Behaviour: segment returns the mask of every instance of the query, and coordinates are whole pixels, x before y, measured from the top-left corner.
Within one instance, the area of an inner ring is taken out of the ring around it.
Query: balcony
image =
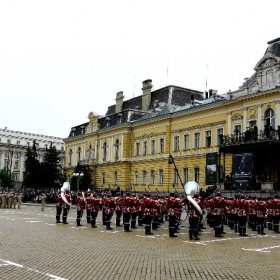
[[[245,132],[240,132],[235,134],[223,135],[219,135],[220,139],[220,144],[217,145],[219,146],[238,145],[243,144],[247,144],[259,142],[270,141],[279,141],[279,135],[277,131],[275,130],[268,133],[266,133],[262,130],[260,130],[257,134],[253,134]]]

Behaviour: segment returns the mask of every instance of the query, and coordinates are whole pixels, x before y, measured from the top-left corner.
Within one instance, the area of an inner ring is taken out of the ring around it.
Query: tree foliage
[[[0,186],[4,188],[10,188],[14,187],[14,183],[12,181],[10,171],[6,168],[2,168],[4,169],[0,170],[0,178],[1,182]]]
[[[47,148],[41,163],[39,162],[36,147],[36,142],[34,139],[32,148],[28,146],[26,152],[25,169],[24,176],[23,185],[28,188],[59,188],[61,183],[62,177],[62,171],[60,162],[59,158],[60,152],[57,151],[55,146],[51,145]]]
[[[61,165],[59,157],[60,153],[56,149],[56,147],[52,145],[52,142],[48,149],[47,147],[42,163],[40,165],[40,172],[41,186],[44,188],[59,188],[60,184],[62,180]]]
[[[39,188],[40,186],[40,165],[36,148],[36,142],[34,139],[32,147],[27,147],[25,165],[24,179],[23,182],[24,186],[28,188]]]

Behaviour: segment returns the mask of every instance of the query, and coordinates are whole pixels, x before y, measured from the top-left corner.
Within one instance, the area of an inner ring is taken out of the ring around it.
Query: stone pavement
[[[145,236],[143,226],[129,233],[120,228],[115,228],[115,223],[112,223],[113,231],[106,231],[101,222],[101,211],[98,216],[98,228],[93,229],[85,222],[85,212],[82,220],[84,227],[76,227],[76,213],[75,208],[71,208],[68,219],[69,225],[55,224],[55,207],[46,206],[44,213],[40,206],[24,204],[20,209],[0,209],[0,247],[0,279],[43,279],[65,280],[100,279],[104,280],[111,279],[117,280],[130,279],[255,279],[280,279],[280,234],[274,234],[266,229],[267,235],[261,236],[248,229],[249,237],[240,237],[226,226],[224,238],[215,238],[213,230],[208,227],[202,234],[199,241],[188,241],[188,234],[187,221],[184,221],[178,238],[168,238],[167,221],[151,236]]]

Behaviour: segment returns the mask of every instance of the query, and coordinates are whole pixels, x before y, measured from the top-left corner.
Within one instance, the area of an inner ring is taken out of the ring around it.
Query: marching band
[[[96,221],[99,211],[103,211],[103,223],[106,227],[106,230],[112,230],[111,223],[114,213],[115,215],[115,227],[123,227],[125,232],[130,232],[138,226],[144,226],[146,235],[152,235],[166,220],[168,223],[169,237],[177,237],[183,217],[183,210],[187,208],[187,215],[189,222],[189,240],[198,240],[202,230],[204,228],[203,217],[206,217],[207,225],[214,230],[214,236],[218,238],[225,234],[224,227],[226,224],[232,230],[242,236],[247,236],[246,229],[249,228],[259,234],[264,235],[264,229],[268,224],[268,230],[272,230],[276,233],[279,233],[280,207],[280,201],[277,194],[272,197],[263,198],[263,197],[250,196],[247,200],[244,194],[240,194],[235,197],[223,197],[220,191],[218,191],[204,200],[201,196],[199,192],[194,193],[193,199],[195,203],[194,204],[185,196],[181,197],[175,192],[171,192],[166,196],[157,193],[153,195],[149,192],[139,196],[135,193],[127,192],[123,197],[119,191],[113,198],[110,191],[103,193],[100,198],[96,192],[88,192],[86,199],[82,193],[79,193],[76,199],[77,219],[77,226],[81,226],[81,221],[84,209],[86,209],[87,213],[86,219],[93,229],[97,227]],[[67,190],[64,196],[66,200],[62,199],[60,192],[57,196],[56,201],[57,210],[56,215],[56,222],[61,224],[60,217],[63,211],[63,223],[67,224],[67,215],[70,208],[71,198]]]

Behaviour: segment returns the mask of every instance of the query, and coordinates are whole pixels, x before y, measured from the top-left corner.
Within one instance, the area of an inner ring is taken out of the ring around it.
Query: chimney
[[[152,80],[150,79],[143,81],[143,85],[142,90],[143,91],[142,98],[142,110],[147,111],[149,108],[151,101],[151,90],[153,86],[152,85]]]
[[[116,98],[115,101],[116,99],[115,113],[118,113],[122,111],[123,103],[124,96],[122,91],[121,91],[116,94]]]

